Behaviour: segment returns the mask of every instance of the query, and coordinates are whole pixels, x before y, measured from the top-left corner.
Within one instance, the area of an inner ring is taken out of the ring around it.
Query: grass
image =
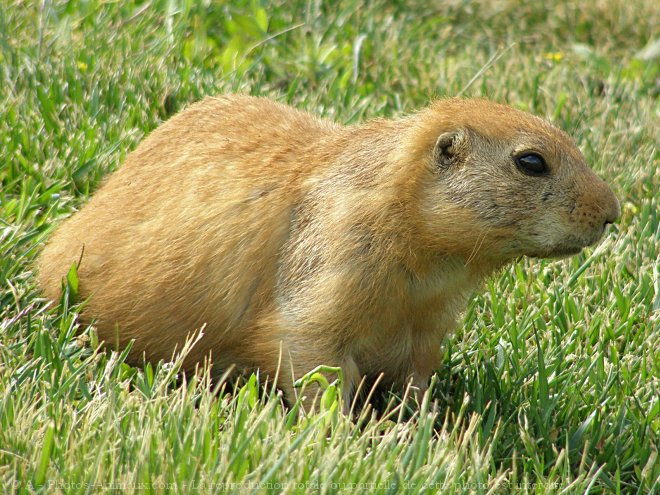
[[[31,2],[0,0],[0,493],[94,493],[103,489],[145,493],[233,492],[422,492],[426,488],[454,493],[651,493],[659,490],[660,376],[660,226],[658,218],[659,63],[657,41],[660,6],[652,1],[449,2],[397,1],[290,2],[153,0],[149,2],[66,1]],[[148,132],[185,105],[206,95],[232,91],[266,95],[344,123],[408,112],[442,95],[486,96],[547,117],[575,137],[589,162],[614,188],[623,205],[623,216],[601,246],[564,262],[523,260],[492,279],[472,300],[460,330],[444,344],[444,358],[434,379],[433,397],[412,413],[393,398],[388,413],[377,418],[365,412],[352,423],[337,411],[336,384],[327,389],[322,412],[311,417],[284,408],[272,389],[261,395],[256,375],[234,388],[211,383],[206,372],[184,379],[177,373],[179,361],[133,369],[123,362],[126,353],[99,352],[94,330],[79,323],[77,305],[65,295],[59,305],[48,307],[36,289],[31,263],[51,228],[82,204]]]

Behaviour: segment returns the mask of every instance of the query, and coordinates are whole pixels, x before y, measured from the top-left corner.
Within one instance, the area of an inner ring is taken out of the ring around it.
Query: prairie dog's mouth
[[[527,255],[534,258],[548,258],[559,259],[568,257],[580,253],[584,248],[597,245],[602,240],[607,229],[605,226],[597,231],[593,231],[588,234],[582,236],[572,232],[556,242],[550,245],[540,246],[535,250]]]
[[[561,243],[530,255],[531,257],[538,258],[547,258],[560,259],[579,254],[584,248],[596,245],[603,239],[602,231],[600,234],[592,236],[591,238],[586,239],[582,239],[572,236]]]

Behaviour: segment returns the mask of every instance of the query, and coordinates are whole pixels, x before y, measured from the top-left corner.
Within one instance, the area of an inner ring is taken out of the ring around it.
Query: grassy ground
[[[326,493],[421,491],[426,487],[450,493],[650,493],[659,488],[660,381],[658,168],[659,46],[651,46],[660,24],[660,3],[616,0],[573,2],[456,2],[391,1],[295,2],[154,0],[150,2],[60,1],[0,1],[0,493],[92,493],[105,489],[134,492],[284,491],[302,493],[313,488]],[[123,364],[123,355],[96,352],[94,331],[78,324],[75,304],[47,308],[36,289],[30,264],[49,230],[88,198],[101,181],[148,132],[173,113],[203,96],[233,91],[267,95],[345,123],[412,111],[437,95],[482,95],[546,116],[575,136],[590,163],[614,188],[623,205],[623,217],[600,247],[566,261],[523,261],[491,280],[469,306],[463,327],[449,340],[433,388],[433,400],[414,414],[392,405],[389,417],[362,415],[355,425],[339,414],[331,387],[322,413],[308,418],[283,409],[274,394],[260,397],[255,376],[235,391],[216,393],[205,375],[177,380],[176,364],[135,369]]]

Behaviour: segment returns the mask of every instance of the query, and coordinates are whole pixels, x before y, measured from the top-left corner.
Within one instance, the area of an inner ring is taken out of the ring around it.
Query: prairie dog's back
[[[85,310],[91,315],[104,315],[97,323],[101,339],[122,345],[136,337],[135,351],[158,356],[182,342],[181,330],[166,332],[168,328],[193,330],[204,323],[217,328],[231,328],[250,318],[246,312],[258,309],[254,305],[236,304],[240,301],[270,302],[276,255],[288,230],[292,206],[300,195],[306,174],[315,163],[300,159],[303,150],[341,127],[266,99],[241,96],[216,97],[207,98],[170,119],[146,138],[82,209],[62,224],[52,237],[39,260],[38,275],[48,298],[58,299],[60,281],[74,261],[83,256],[79,269],[82,297],[91,297]],[[114,327],[115,320],[124,323],[120,336]],[[214,344],[208,341],[199,351]],[[216,337],[230,340],[229,334]]]

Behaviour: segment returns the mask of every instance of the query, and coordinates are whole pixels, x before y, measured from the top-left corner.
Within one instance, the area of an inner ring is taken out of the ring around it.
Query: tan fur
[[[384,382],[403,386],[410,378],[422,389],[440,360],[440,340],[454,328],[472,290],[493,270],[522,255],[547,256],[571,254],[601,238],[605,224],[619,216],[619,203],[606,185],[589,168],[569,137],[541,119],[485,100],[441,99],[418,113],[396,120],[375,120],[359,126],[340,126],[263,98],[224,96],[202,100],[163,124],[136,149],[84,207],[57,230],[39,258],[39,280],[48,298],[58,299],[61,279],[85,249],[79,269],[81,295],[90,298],[84,313],[95,320],[100,338],[120,347],[136,339],[130,356],[134,361],[168,359],[190,332],[206,324],[205,334],[187,361],[191,367],[210,352],[218,369],[232,366],[274,375],[282,352],[280,384],[289,400],[293,397],[292,380],[320,364],[342,366],[347,376],[349,396],[363,375],[383,374]],[[530,149],[541,153],[552,171],[548,177],[530,177],[517,170],[512,154]],[[451,164],[441,167],[436,142],[444,133],[455,133]]]

